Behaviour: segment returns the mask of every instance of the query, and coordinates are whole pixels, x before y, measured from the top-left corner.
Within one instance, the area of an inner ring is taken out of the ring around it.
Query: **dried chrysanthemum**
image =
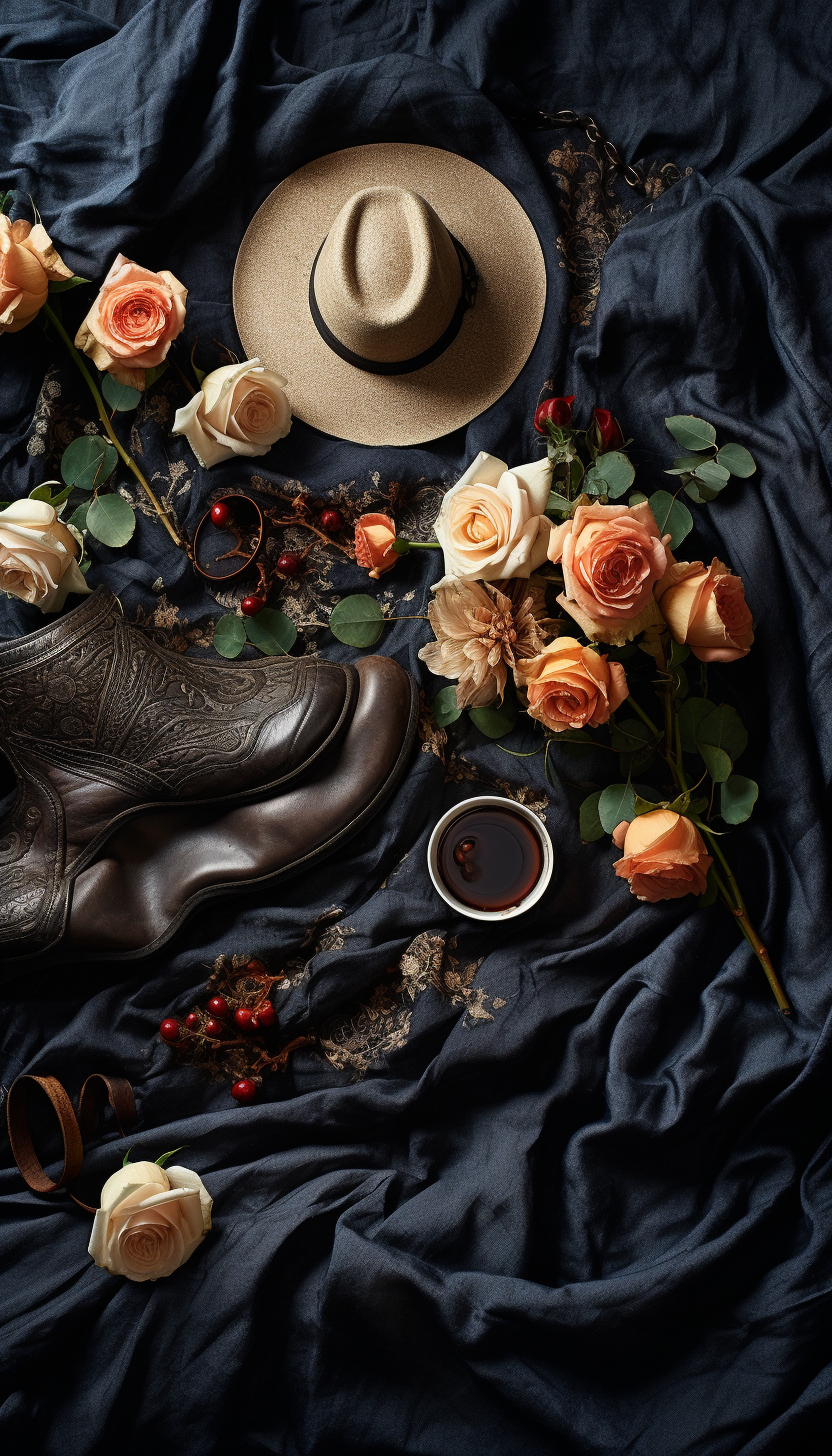
[[[457,705],[462,708],[487,705],[503,698],[508,671],[514,669],[517,661],[537,655],[550,634],[543,592],[523,579],[500,584],[454,580],[438,587],[428,609],[428,616],[437,640],[422,647],[419,656],[436,675],[457,679]]]

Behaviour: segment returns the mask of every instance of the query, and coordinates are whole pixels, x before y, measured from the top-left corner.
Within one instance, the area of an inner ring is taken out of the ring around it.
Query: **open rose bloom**
[[[552,531],[548,547],[549,560],[562,563],[566,591],[557,599],[589,638],[619,646],[653,625],[662,625],[662,618],[654,598],[654,586],[663,576],[672,558],[667,549],[670,535],[661,536],[648,503],[643,502],[632,507],[614,504],[578,505],[573,516]]]
[[[163,1169],[154,1162],[127,1163],[107,1180],[101,1194],[101,1206],[96,1212],[88,1251],[99,1267],[139,1282],[167,1277],[187,1260],[211,1227],[212,1200],[199,1176],[189,1169],[173,1166]]]
[[[74,339],[76,347],[88,355],[99,370],[108,372],[120,383],[141,390],[145,388],[145,372],[162,364],[172,343],[184,328],[187,289],[168,271],[151,272],[118,253],[93,304]]]
[[[568,637],[559,637],[535,657],[519,662],[515,670],[515,681],[526,691],[529,715],[554,732],[595,727],[606,722],[629,694],[624,668],[618,663],[608,663],[606,657]]]
[[[660,900],[679,898],[689,894],[702,895],[706,889],[708,869],[713,862],[695,825],[684,817],[670,810],[654,810],[618,825],[613,836],[615,844],[624,851],[623,857],[614,864],[615,874],[629,881],[631,892],[641,900],[653,903]]]
[[[445,582],[451,579],[489,581],[514,577],[527,577],[545,561],[552,523],[544,514],[551,483],[551,464],[545,459],[509,470],[504,462],[482,451],[455,486],[445,495],[434,529],[444,553]]]
[[[0,512],[0,591],[37,607],[44,613],[56,612],[63,606],[68,593],[87,594],[90,590],[78,564],[81,551],[79,540],[68,526],[58,520],[56,509],[45,501],[25,499],[12,503]]]
[[[7,216],[0,214],[0,333],[18,331],[31,322],[46,301],[49,282],[72,278],[72,270],[65,265],[53,247],[49,236],[42,224],[33,227],[28,221],[18,220],[11,222]]]
[[[754,640],[752,618],[745,600],[743,582],[715,557],[708,569],[700,562],[672,564],[656,591],[660,609],[676,642],[688,645],[695,656],[703,661],[730,662],[747,655]]]
[[[275,442],[288,434],[291,424],[291,410],[285,391],[286,380],[280,375],[261,366],[258,359],[218,368],[204,378],[201,391],[176,413],[172,433],[185,436],[200,464],[208,468],[233,456],[256,457],[266,454]]]

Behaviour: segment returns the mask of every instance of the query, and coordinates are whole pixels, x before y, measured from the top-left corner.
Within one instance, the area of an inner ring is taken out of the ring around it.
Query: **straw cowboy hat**
[[[239,250],[234,277],[234,310],[245,353],[286,376],[294,416],[331,435],[369,445],[406,445],[431,440],[467,423],[499,398],[519,374],[538,336],[547,293],[543,253],[531,222],[513,195],[487,171],[452,152],[414,144],[378,143],[333,152],[295,171],[269,195],[251,222]]]

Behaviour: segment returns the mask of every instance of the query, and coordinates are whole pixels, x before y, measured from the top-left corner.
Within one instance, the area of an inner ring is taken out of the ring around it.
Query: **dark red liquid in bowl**
[[[461,902],[473,908],[488,911],[498,911],[514,907],[527,896],[537,882],[543,869],[543,853],[540,839],[531,825],[522,817],[508,808],[484,806],[461,814],[443,834],[438,847],[438,867],[441,878],[450,892]]]

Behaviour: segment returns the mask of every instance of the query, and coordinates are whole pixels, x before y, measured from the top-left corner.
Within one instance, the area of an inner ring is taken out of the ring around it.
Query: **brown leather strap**
[[[23,1074],[12,1083],[7,1099],[7,1116],[10,1145],[18,1168],[31,1190],[41,1193],[51,1193],[59,1190],[80,1174],[83,1162],[83,1137],[92,1135],[97,1127],[104,1107],[108,1099],[117,1119],[121,1133],[138,1119],[131,1084],[124,1078],[93,1074],[86,1079],[80,1093],[77,1119],[68,1095],[60,1082],[55,1077]],[[29,1129],[25,1082],[34,1082],[44,1091],[58,1118],[64,1145],[64,1164],[59,1178],[55,1182],[47,1176],[36,1154]],[[87,1205],[70,1193],[70,1197],[88,1212],[96,1213],[96,1209]]]
[[[78,1121],[81,1137],[86,1140],[96,1131],[104,1108],[108,1099],[115,1114],[121,1134],[125,1136],[125,1130],[137,1121],[137,1115],[133,1091],[128,1079],[121,1077],[112,1077],[94,1072],[84,1081],[78,1101]]]

